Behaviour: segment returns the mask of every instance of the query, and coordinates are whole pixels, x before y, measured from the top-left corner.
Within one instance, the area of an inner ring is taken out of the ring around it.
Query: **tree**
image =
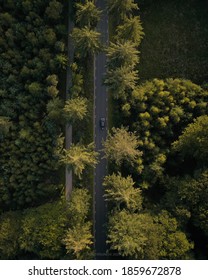
[[[123,162],[127,162],[133,165],[141,156],[141,153],[137,148],[139,144],[139,140],[138,139],[134,133],[129,131],[123,127],[119,128],[112,128],[112,134],[108,134],[106,141],[103,143],[105,155],[108,159],[114,161],[117,165],[121,165]]]
[[[58,78],[56,74],[51,74],[53,75],[48,75],[46,79],[46,81],[48,85],[48,86],[52,86],[56,87],[58,83]]]
[[[149,234],[155,230],[154,228],[153,221],[150,215],[146,214],[142,214],[130,213],[124,210],[116,213],[110,217],[109,224],[108,242],[113,250],[117,250],[121,256],[126,256],[130,258],[144,259],[144,250],[147,245],[149,248]]]
[[[62,6],[58,0],[45,1],[37,0],[33,1],[29,0],[16,1],[14,5],[11,0],[6,0],[1,6],[0,26],[1,50],[0,98],[0,115],[8,118],[12,126],[8,129],[10,124],[4,125],[2,132],[0,151],[0,205],[1,211],[13,210],[34,207],[49,200],[60,194],[60,188],[53,183],[59,180],[57,175],[58,159],[55,154],[57,139],[60,133],[61,127],[55,122],[47,116],[46,108],[52,97],[55,98],[59,92],[56,87],[60,74],[60,70],[55,62],[58,62],[59,55],[63,53],[63,45],[57,49],[57,42],[63,41],[65,34],[64,28],[61,28],[62,19],[53,15],[58,13],[59,8]],[[49,82],[46,80],[48,76],[58,75]],[[48,9],[54,5],[53,12]]]
[[[108,11],[113,14],[113,13],[116,14],[120,15],[121,19],[123,19],[133,11],[138,9],[138,7],[136,3],[134,3],[134,0],[108,0]]]
[[[48,45],[48,46],[52,46],[52,45],[54,46],[57,40],[57,36],[53,28],[44,28],[42,32],[42,36],[41,36],[44,43]]]
[[[161,259],[171,259],[169,260],[178,259],[185,259],[190,258],[190,250],[194,249],[193,243],[188,240],[184,232],[180,231],[178,227],[178,223],[176,219],[172,217],[171,216],[167,211],[163,210],[159,215],[154,218],[154,222],[155,221],[158,228],[158,233],[159,233],[158,237],[160,244],[160,248],[158,256]]]
[[[67,121],[72,122],[74,122],[78,120],[82,120],[86,115],[87,111],[87,99],[82,97],[76,97],[69,99],[65,102],[64,111],[64,115]]]
[[[73,40],[76,52],[82,57],[85,57],[89,55],[97,52],[100,48],[100,43],[99,41],[100,33],[96,31],[92,30],[87,27],[83,27],[85,28],[74,28],[71,35]]]
[[[67,66],[68,60],[67,56],[64,54],[58,54],[55,56],[55,60],[54,60],[57,67],[61,69],[65,70]]]
[[[72,254],[75,258],[76,259],[86,259],[86,256],[89,255],[89,252],[93,243],[92,240],[93,237],[91,231],[91,224],[92,223],[88,222],[83,224],[78,224],[75,226],[67,230],[66,237],[63,241],[66,246],[67,252],[67,253]]]
[[[84,259],[89,258],[92,253],[91,246],[93,244],[92,239],[93,237],[91,231],[91,223],[87,221],[90,209],[90,195],[87,189],[81,189],[73,188],[72,194],[68,203],[67,208],[68,217],[70,221],[70,225],[66,232],[65,237],[63,241],[66,247],[67,253],[71,255],[72,258],[79,259]]]
[[[65,151],[64,155],[60,161],[60,162],[65,164],[70,168],[72,168],[75,174],[80,178],[82,174],[84,169],[88,166],[94,167],[97,163],[97,159],[98,153],[94,151],[94,144],[92,143],[85,147],[84,145],[78,144],[72,144],[68,150],[63,150]]]
[[[135,44],[130,41],[123,41],[125,42],[110,43],[110,45],[107,49],[107,59],[108,57],[107,65],[110,69],[114,69],[117,67],[128,66],[132,68],[133,69],[138,62],[139,60],[138,56],[139,52],[137,50],[135,46]]]
[[[179,137],[179,139],[173,143],[173,149],[178,152],[179,152],[183,159],[185,157],[188,158],[193,158],[198,162],[198,166],[203,166],[204,164],[207,165],[208,161],[208,117],[206,114],[205,116],[201,116],[194,120],[195,121],[187,126]]]
[[[126,40],[131,41],[137,46],[139,46],[144,35],[144,34],[141,22],[139,16],[134,16],[136,17],[125,18],[124,22],[120,25],[117,27],[116,32],[115,40],[119,41]]]
[[[19,212],[6,212],[0,216],[0,258],[3,259],[15,259],[18,254],[20,250],[18,239],[21,234],[21,213]]]
[[[101,13],[99,9],[96,8],[95,4],[91,1],[87,0],[84,4],[80,3],[76,3],[76,22],[80,24],[82,27],[86,26],[90,28],[91,28],[95,27],[99,19]]]
[[[134,182],[131,176],[127,176],[126,178],[121,176],[120,172],[117,175],[113,173],[114,174],[105,177],[104,180],[103,185],[106,187],[105,192],[105,198],[107,201],[111,201],[116,204],[119,209],[120,209],[120,205],[124,204],[124,205],[127,209],[131,211],[140,210],[142,206],[142,202],[141,191],[140,189],[134,187]]]
[[[202,232],[204,236],[208,237],[208,225],[207,221],[208,207],[207,203],[208,199],[208,170],[195,172],[194,176],[187,175],[182,177],[170,177],[166,182],[167,191],[163,202],[166,208],[170,211],[172,211],[175,216],[177,216],[179,221],[187,223],[188,221]],[[186,215],[184,218],[184,214]]]
[[[186,259],[190,258],[190,252],[193,247],[193,243],[189,242],[185,234],[178,229],[177,221],[169,215],[167,211],[163,211],[156,216],[154,216],[148,213],[130,213],[125,210],[116,213],[110,217],[109,227],[108,242],[113,250],[117,250],[122,256],[126,256],[131,259]]]
[[[90,198],[91,198],[88,190],[87,189],[79,188],[81,189],[75,188],[73,188],[68,205],[68,214],[71,224],[75,225],[78,224],[83,224],[87,218],[90,210]]]
[[[170,170],[177,158],[170,157],[171,145],[179,136],[186,126],[193,121],[193,119],[208,112],[206,101],[208,96],[208,92],[204,90],[199,86],[187,80],[175,79],[170,78],[165,80],[154,79],[151,81],[147,81],[134,89],[130,102],[131,108],[129,111],[130,114],[127,120],[131,128],[140,138],[140,143],[139,148],[143,153],[143,159],[144,169],[140,178],[150,186],[163,176],[164,169],[166,166],[170,166]],[[175,164],[174,169],[178,168]]]
[[[40,83],[36,82],[32,82],[28,87],[29,92],[34,95],[39,95],[40,94],[42,89]]]
[[[32,208],[24,211],[24,216],[22,220],[22,233],[19,239],[21,249],[34,254],[40,258],[54,259],[58,259],[63,256],[64,252],[62,241],[65,233],[68,226],[69,221],[67,217],[66,207],[65,204],[60,201],[56,201],[58,202],[48,203],[40,206],[36,208]]]
[[[73,63],[69,66],[71,67],[72,77],[72,85],[70,89],[70,93],[72,97],[77,96],[81,93],[83,92],[83,76],[78,69],[78,65],[75,63]]]
[[[59,19],[61,15],[63,9],[63,5],[59,2],[55,0],[53,0],[49,2],[49,6],[46,8],[45,12],[48,18],[55,20]]]
[[[47,107],[47,109],[48,117],[53,120],[60,121],[62,119],[63,115],[63,107],[64,103],[63,102],[60,98],[57,97],[52,99],[48,102]]]
[[[119,99],[120,98],[124,100],[126,100],[129,93],[130,92],[135,89],[136,83],[138,79],[138,71],[134,70],[132,70],[132,68],[128,66],[122,66],[124,67],[119,67],[115,69],[111,69],[107,70],[107,71],[104,82],[112,92],[115,99]]]
[[[0,136],[1,136],[8,132],[10,128],[12,125],[12,123],[8,117],[0,116]]]

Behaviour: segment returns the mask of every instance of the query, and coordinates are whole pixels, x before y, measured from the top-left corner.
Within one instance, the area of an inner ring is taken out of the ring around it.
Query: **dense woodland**
[[[178,1],[152,0],[138,1],[108,0],[109,26],[110,41],[108,46],[102,46],[99,39],[101,35],[96,29],[102,11],[96,8],[95,1],[72,1],[69,8],[64,0],[0,0],[0,217],[0,259],[93,259],[92,208],[93,168],[98,162],[98,153],[94,151],[92,114],[93,110],[93,54],[106,51],[107,61],[104,82],[109,90],[109,132],[102,148],[109,163],[108,176],[104,177],[105,199],[108,203],[108,255],[129,259],[208,259],[208,172],[207,165],[208,121],[207,50],[208,22],[205,16],[208,6],[204,0]],[[64,199],[64,167],[72,169],[74,186],[69,202]],[[67,151],[64,147],[65,124],[73,125],[73,143]],[[67,54],[68,35],[74,45],[68,47],[73,56],[73,63],[69,65]],[[75,28],[68,34],[68,8]],[[67,67],[70,74],[70,90],[65,94]],[[194,43],[189,31],[190,25],[197,36],[199,44]],[[175,18],[175,12],[180,12],[180,18]]]

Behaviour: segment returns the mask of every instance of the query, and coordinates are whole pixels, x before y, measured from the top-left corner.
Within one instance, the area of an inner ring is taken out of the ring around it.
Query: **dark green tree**
[[[134,18],[133,16],[131,17],[125,18],[124,22],[122,24],[117,26],[115,40],[118,41],[126,40],[131,41],[137,46],[139,46],[144,35],[144,34],[140,18],[139,16],[135,16]]]
[[[0,216],[0,253],[1,259],[15,259],[18,254],[19,252],[20,254],[20,248],[18,239],[21,234],[21,213],[19,212],[6,212]]]
[[[171,148],[171,144],[177,139],[188,124],[192,122],[195,117],[206,114],[207,110],[206,103],[208,99],[208,92],[204,90],[199,86],[187,80],[173,79],[160,80],[155,79],[151,81],[148,81],[138,87],[136,87],[132,94],[131,103],[130,115],[129,116],[127,122],[131,124],[131,130],[136,131],[136,134],[139,135],[140,139],[139,149],[143,152],[143,162],[145,166],[142,175],[144,181],[154,184],[156,180],[162,177],[165,166],[171,164],[171,158],[169,158]],[[132,116],[136,116],[136,117],[132,123]]]
[[[194,122],[188,125],[184,130],[182,134],[183,135],[180,135],[178,140],[173,143],[173,147],[175,151],[179,152],[179,153],[184,160],[185,156],[187,158],[192,159],[191,158],[196,160],[199,166],[207,165],[208,163],[208,117],[206,114],[205,116],[201,116],[194,120]]]
[[[76,22],[80,24],[82,27],[86,26],[90,28],[91,28],[95,27],[99,19],[101,12],[96,6],[93,1],[88,0],[84,2],[86,3],[76,3]]]
[[[75,49],[76,52],[82,57],[86,57],[91,54],[93,54],[99,51],[100,49],[100,40],[99,42],[100,33],[96,31],[92,30],[87,27],[83,27],[85,28],[74,28],[71,35],[74,43]]]
[[[36,208],[29,209],[24,212],[24,216],[22,222],[22,233],[19,238],[20,244],[21,249],[26,251],[26,252],[35,254],[37,257],[45,259],[58,259],[65,254],[64,248],[62,242],[67,227],[69,222],[67,218],[66,210],[66,206],[60,201],[58,202],[48,203]]]
[[[135,89],[138,78],[138,71],[136,70],[132,70],[132,67],[127,66],[123,66],[115,69],[111,69],[107,70],[107,71],[104,82],[106,84],[113,94],[113,98],[118,99],[126,100],[129,94]]]
[[[46,8],[45,12],[48,18],[51,19],[56,20],[60,19],[63,8],[63,6],[59,1],[53,0],[51,1],[49,1],[49,6]]]
[[[137,4],[133,2],[135,1],[133,0],[108,0],[108,11],[113,14],[118,14],[121,18],[122,19],[126,18],[133,10],[137,10],[138,8]]]
[[[110,45],[107,49],[107,59],[108,57],[107,65],[109,69],[114,69],[118,67],[127,66],[134,68],[139,61],[138,53],[139,55],[139,53],[135,46],[135,44],[130,41],[123,41],[125,42],[110,43]]]

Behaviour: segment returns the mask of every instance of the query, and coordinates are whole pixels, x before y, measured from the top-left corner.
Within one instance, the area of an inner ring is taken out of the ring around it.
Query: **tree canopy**
[[[111,201],[116,204],[119,209],[120,209],[120,205],[124,204],[124,205],[127,209],[131,211],[140,210],[142,206],[142,201],[141,190],[137,188],[134,187],[134,182],[131,176],[123,177],[122,177],[120,173],[116,174],[114,173],[111,175],[107,175],[104,179],[103,185],[106,187],[104,196],[107,201]]]
[[[205,116],[201,116],[194,120],[195,121],[187,126],[179,137],[179,139],[173,143],[174,150],[180,153],[180,154],[183,158],[186,157],[193,158],[197,161],[199,166],[203,166],[205,163],[207,166],[208,160],[208,117],[206,114]]]
[[[64,154],[62,158],[61,157],[60,162],[65,164],[68,168],[72,168],[75,174],[80,178],[82,174],[84,169],[88,166],[94,167],[97,163],[97,159],[98,153],[94,151],[94,144],[92,143],[85,147],[84,145],[78,144],[72,144],[68,150],[64,150]]]
[[[137,46],[139,46],[144,35],[143,29],[140,18],[139,16],[130,16],[132,17],[125,18],[122,24],[117,26],[116,31],[115,39],[118,41],[120,41],[125,40],[130,41],[136,45]]]
[[[190,258],[190,252],[194,245],[189,241],[184,233],[178,229],[177,220],[173,218],[165,211],[160,213],[156,218],[148,213],[130,213],[124,210],[116,213],[110,218],[108,241],[112,249],[117,250],[121,255],[129,258],[142,259],[179,259]]]
[[[78,120],[82,120],[85,116],[87,112],[87,99],[82,97],[73,97],[75,98],[68,99],[65,103],[64,110],[63,108],[65,119],[68,121],[72,123]]]
[[[80,28],[74,28],[71,35],[73,40],[76,52],[82,57],[85,57],[91,54],[97,53],[100,48],[100,43],[99,41],[100,33],[85,26],[86,27]]]
[[[112,69],[118,67],[127,66],[132,67],[132,70],[138,62],[139,61],[139,57],[138,56],[139,52],[136,48],[135,44],[129,41],[123,41],[125,42],[110,43],[109,47],[107,49],[107,59],[108,57],[107,66],[110,67]]]
[[[80,24],[80,26],[86,26],[90,28],[91,28],[95,27],[99,19],[101,12],[96,6],[93,1],[88,0],[84,2],[86,3],[77,3],[75,4],[76,8],[76,22]]]
[[[137,148],[139,145],[139,141],[137,136],[132,132],[128,131],[129,130],[123,127],[122,127],[120,128],[112,128],[112,133],[109,133],[105,142],[103,143],[105,155],[108,159],[113,161],[114,162],[118,165],[120,165],[124,162],[129,162],[127,163],[133,164],[141,157],[141,153]]]
[[[108,11],[111,13],[118,13],[121,18],[122,19],[123,19],[130,13],[134,10],[137,10],[138,8],[137,4],[133,2],[135,1],[133,0],[108,0]]]

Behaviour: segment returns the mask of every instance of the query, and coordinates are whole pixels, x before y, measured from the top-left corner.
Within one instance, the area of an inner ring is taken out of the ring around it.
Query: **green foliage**
[[[81,27],[87,26],[90,28],[92,28],[96,26],[98,21],[100,17],[101,11],[98,9],[97,9],[95,4],[93,2],[95,1],[91,1],[87,0],[84,4],[82,3],[76,3],[76,22],[80,24]]]
[[[159,232],[158,240],[159,238],[160,246],[160,250],[158,253],[160,258],[165,259],[172,259],[170,260],[179,259],[185,259],[190,257],[188,252],[192,249],[194,248],[193,243],[188,241],[188,240],[184,232],[180,231],[178,228],[178,224],[176,219],[171,217],[169,213],[167,211],[163,211],[154,219],[157,224],[157,226],[159,229],[158,234]]]
[[[183,159],[185,157],[188,158],[193,158],[197,161],[199,166],[203,166],[205,163],[207,166],[208,160],[208,116],[201,116],[196,119],[184,129],[182,135],[180,135],[178,140],[173,143],[173,147],[175,151],[179,152]]]
[[[64,111],[64,115],[66,120],[72,123],[78,120],[82,120],[86,115],[87,111],[87,99],[82,97],[76,97],[74,98],[69,99],[65,102]]]
[[[93,237],[91,231],[92,223],[87,221],[90,209],[90,197],[89,192],[85,189],[78,189],[74,188],[71,195],[68,207],[68,216],[71,223],[68,229],[62,242],[65,244],[67,252],[71,258],[76,259],[87,259],[92,256],[92,252],[91,245],[93,244],[92,239]]]
[[[64,70],[66,70],[67,65],[68,61],[68,59],[66,55],[64,54],[58,54],[57,56],[56,54],[55,60],[55,64],[57,67],[58,68]]]
[[[77,175],[80,179],[84,169],[88,166],[94,167],[97,163],[97,159],[98,153],[94,151],[94,144],[92,143],[85,147],[84,145],[78,144],[72,144],[68,150],[64,150],[64,154],[60,161],[60,162],[65,164],[68,168],[72,168],[75,174],[76,175]]]
[[[91,245],[91,227],[90,223],[86,221],[89,214],[90,207],[90,197],[89,192],[85,189],[78,189],[74,188],[69,202],[60,200],[55,202],[47,203],[35,208],[29,208],[21,212],[20,211],[3,213],[0,217],[0,253],[2,259],[18,259],[23,257],[41,259],[62,259],[66,257],[71,259],[82,256],[88,257],[91,253],[88,247]],[[76,245],[70,246],[69,244],[73,238]],[[69,232],[77,232],[69,237]],[[82,234],[85,234],[84,240],[88,240],[83,242]],[[79,250],[75,249],[79,246]],[[87,236],[89,236],[89,241]]]
[[[16,1],[14,6],[9,0],[2,2],[0,13],[0,32],[1,48],[0,65],[2,70],[0,74],[0,115],[4,120],[0,125],[3,129],[0,146],[0,177],[2,178],[0,184],[0,208],[4,210],[13,210],[30,206],[36,206],[46,201],[50,197],[54,197],[60,192],[55,185],[58,178],[56,172],[58,165],[58,160],[55,153],[58,144],[57,139],[60,133],[61,127],[54,122],[55,106],[60,105],[57,86],[60,75],[60,71],[58,68],[61,63],[60,58],[64,58],[64,46],[63,34],[60,27],[62,15],[62,5],[60,1],[52,0],[54,1],[30,1],[26,0],[22,1]],[[57,43],[63,46],[57,49]],[[9,133],[5,133],[10,128]],[[45,13],[49,15],[46,18]],[[50,114],[50,118],[46,115]]]
[[[37,208],[32,208],[25,211],[24,216],[22,222],[22,233],[20,237],[19,237],[21,249],[35,254],[41,258],[48,259],[55,259],[60,258],[64,251],[63,249],[62,240],[64,236],[68,222],[66,211],[66,207],[61,201],[45,204]]]
[[[110,218],[109,227],[108,241],[111,245],[111,249],[117,250],[121,255],[129,258],[144,259],[180,259],[189,258],[190,251],[193,247],[193,244],[189,242],[185,234],[178,229],[176,219],[170,217],[166,211],[162,212],[155,218],[149,214],[145,213],[137,214],[139,213],[130,213],[124,210],[122,212],[117,212]]]
[[[59,1],[53,0],[49,2],[49,6],[46,8],[45,12],[48,17],[49,18],[54,20],[58,20],[61,16],[62,10],[63,10],[63,6]]]
[[[47,107],[47,109],[48,117],[53,120],[60,121],[63,117],[63,110],[64,102],[59,98],[57,97],[52,99],[48,102]]]
[[[0,116],[0,137],[2,137],[6,132],[7,134],[12,124],[10,121],[8,117],[4,117]]]
[[[136,45],[137,46],[139,46],[144,35],[144,34],[140,18],[139,16],[132,16],[130,17],[125,19],[121,25],[118,25],[117,29],[116,30],[115,40],[119,41],[122,40],[126,40],[130,41]]]
[[[107,66],[111,69],[118,67],[122,67],[122,66],[126,67],[128,66],[133,69],[138,62],[139,60],[138,54],[139,54],[138,50],[136,48],[135,44],[130,41],[123,41],[125,42],[110,43],[110,45],[107,49],[107,56],[108,60],[107,62]]]
[[[156,79],[146,82],[135,89],[132,95],[131,104],[131,110],[132,116],[137,116],[132,125],[132,130],[136,131],[140,138],[139,148],[143,153],[143,159],[145,166],[143,173],[143,179],[154,183],[153,178],[156,179],[162,176],[164,166],[166,159],[170,152],[172,142],[179,136],[188,123],[190,123],[194,118],[207,112],[206,103],[208,99],[208,92],[203,90],[201,87],[187,80],[173,79],[169,78],[164,81]],[[131,115],[128,122],[131,123]]]
[[[123,178],[119,172],[118,175],[114,174],[105,177],[104,180],[103,185],[106,187],[105,192],[105,198],[107,201],[111,201],[116,204],[119,209],[120,209],[120,205],[124,204],[124,205],[127,209],[131,211],[140,210],[142,207],[142,203],[141,190],[137,188],[134,188],[134,182],[131,176],[124,177]]]
[[[132,68],[128,66],[124,66],[114,69],[109,69],[106,74],[104,83],[105,83],[112,92],[113,94],[113,98],[117,99],[121,99],[125,101],[128,95],[135,89],[137,80],[138,80],[138,75],[137,77],[138,72],[136,70],[132,70]]]
[[[156,229],[154,226],[152,217],[148,214],[141,214],[129,213],[124,210],[120,212],[116,212],[111,218],[110,216],[109,227],[108,241],[110,244],[112,249],[117,250],[122,256],[126,256],[130,258],[143,259],[145,258],[145,247],[151,248],[150,243],[150,239],[151,231],[154,235]]]
[[[70,220],[73,225],[78,224],[83,224],[85,221],[89,213],[90,207],[90,197],[89,193],[86,189],[82,189],[74,188],[70,197],[70,201],[68,207],[68,211]]]
[[[79,72],[78,67],[79,66],[75,63],[71,64],[73,65],[70,65],[72,73],[72,85],[70,89],[70,93],[72,97],[77,96],[81,93],[83,92],[83,75]]]
[[[68,229],[65,237],[64,242],[66,245],[67,253],[72,254],[72,257],[73,255],[75,259],[86,259],[86,258],[89,254],[91,250],[91,246],[93,243],[92,241],[93,237],[91,231],[91,224],[89,221],[88,223],[82,224],[77,224],[77,225],[73,227]]]
[[[192,176],[187,176],[179,178],[170,177],[168,181],[166,182],[167,192],[163,203],[165,203],[166,207],[176,215],[181,222],[190,220],[194,226],[199,228],[202,233],[206,236],[208,236],[208,227],[207,218],[208,208],[207,204],[208,198],[208,171],[206,170],[202,172],[197,172],[194,177]],[[182,211],[178,211],[181,209]],[[186,215],[184,218],[184,214]]]
[[[14,259],[16,255],[19,251],[20,250],[19,245],[18,239],[21,234],[21,226],[20,228],[21,214],[18,212],[9,212],[2,214],[0,217],[0,253],[1,259]]]
[[[136,148],[139,146],[139,142],[137,137],[134,133],[129,131],[123,127],[119,128],[112,128],[112,134],[108,134],[107,138],[103,145],[104,147],[105,156],[110,160],[114,162],[118,165],[120,165],[124,162],[129,162],[132,166],[141,156],[141,152]]]
[[[57,97],[57,96],[59,92],[57,88],[58,80],[58,79],[57,75],[53,74],[51,75],[49,75],[46,79],[47,85],[48,85],[47,89],[47,93],[48,93],[50,97],[54,98]]]
[[[71,35],[73,40],[76,52],[82,57],[86,57],[99,51],[100,49],[100,43],[99,41],[100,33],[96,31],[92,30],[85,26],[84,28],[74,28]]]
[[[38,95],[39,96],[41,92],[41,85],[40,84],[36,82],[32,82],[28,87],[29,93],[31,93],[33,95]]]
[[[122,19],[126,18],[133,10],[137,10],[138,8],[137,4],[133,2],[135,1],[133,0],[108,0],[108,10],[110,13],[114,13],[118,14],[121,18]]]

